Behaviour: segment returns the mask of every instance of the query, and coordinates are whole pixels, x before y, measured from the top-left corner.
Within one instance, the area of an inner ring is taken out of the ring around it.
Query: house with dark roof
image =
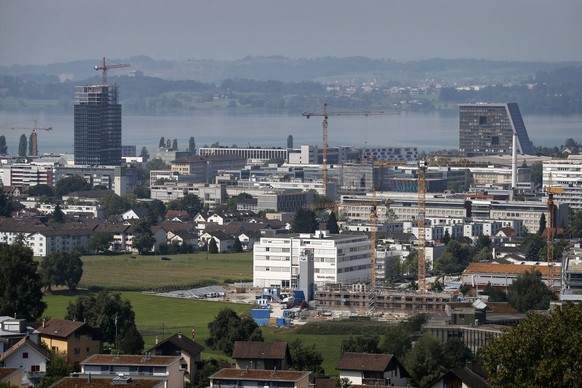
[[[200,236],[199,241],[199,247],[203,247],[209,244],[210,240],[213,239],[215,240],[219,252],[228,252],[232,250],[234,243],[234,237],[225,233],[221,231],[215,231],[210,233],[204,233]]]
[[[181,333],[177,333],[160,342],[157,342],[156,345],[145,351],[154,356],[181,356],[181,368],[184,372],[184,381],[192,384],[198,381],[198,364],[201,360],[201,354],[204,349],[204,347]]]
[[[235,369],[225,368],[210,376],[210,388],[238,387],[274,387],[297,388],[308,388],[310,383],[309,378],[311,372],[307,371],[272,370],[242,369]]]
[[[340,374],[340,378],[346,378],[350,380],[351,385],[376,386],[394,386],[407,387],[410,375],[394,355],[388,354],[381,354],[344,352],[341,357],[337,368]]]
[[[48,352],[43,348],[29,339],[28,337],[24,337],[9,349],[0,356],[0,367],[13,368],[22,369],[28,379],[32,382],[38,382],[45,375],[48,361],[50,357]]]
[[[134,382],[145,380],[151,381],[152,380],[162,381],[164,387],[171,388],[182,388],[184,385],[184,371],[181,369],[180,356],[155,356],[147,353],[143,355],[125,355],[95,354],[80,363],[81,369],[80,377],[87,379],[104,379],[108,380],[109,385],[123,384],[130,385]],[[120,381],[111,381],[115,376],[124,378]]]
[[[103,337],[101,332],[98,328],[94,328],[83,322],[53,318],[47,321],[45,319],[37,329],[40,334],[40,340],[53,352],[59,352],[65,354],[68,364],[76,366],[88,357],[95,354],[101,353],[103,349]]]
[[[273,342],[247,341],[235,341],[232,357],[235,361],[236,368],[241,369],[286,370],[290,368],[291,358],[287,342]]]
[[[25,385],[25,377],[24,372],[22,368],[12,368],[0,367],[0,386],[3,384],[8,384],[8,387],[19,387]]]
[[[489,388],[492,386],[486,381],[487,376],[486,372],[477,364],[472,363],[468,363],[465,366],[451,369],[442,375],[435,381],[428,386],[431,388],[447,388],[451,387],[468,388]]]

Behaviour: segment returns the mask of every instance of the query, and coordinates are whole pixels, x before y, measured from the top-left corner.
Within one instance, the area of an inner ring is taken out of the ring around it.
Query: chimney
[[[42,327],[45,328],[46,326],[46,318],[43,318],[42,323]]]
[[[182,333],[180,332],[178,332],[178,338],[181,339],[182,337]]]
[[[159,342],[158,336],[156,336],[155,339],[155,344],[157,345]]]

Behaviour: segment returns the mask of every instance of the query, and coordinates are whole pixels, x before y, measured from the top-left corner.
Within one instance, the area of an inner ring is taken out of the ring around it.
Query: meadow
[[[205,251],[191,254],[175,255],[167,256],[172,260],[162,260],[160,255],[147,256],[131,255],[83,256],[83,276],[78,286],[82,289],[102,289],[122,291],[136,291],[159,290],[193,288],[200,285],[229,283],[252,280],[252,253],[211,254],[207,255]]]
[[[84,274],[77,292],[57,291],[43,297],[48,306],[44,316],[63,318],[66,314],[68,304],[79,296],[103,289],[121,293],[123,299],[130,301],[136,315],[136,323],[144,338],[146,350],[154,345],[156,338],[160,340],[179,331],[189,336],[195,328],[195,341],[203,345],[209,333],[208,324],[213,321],[217,313],[224,308],[230,308],[241,314],[249,313],[255,305],[220,301],[197,300],[163,297],[140,291],[159,289],[182,288],[211,281],[220,284],[236,281],[252,279],[252,254],[225,254],[209,255],[207,260],[205,252],[191,255],[172,255],[170,260],[161,261],[161,256],[138,256],[134,259],[128,256],[95,256],[83,257]],[[341,326],[333,322],[319,323],[310,331],[308,325],[287,328],[261,327],[265,341],[291,341],[298,338],[306,345],[314,345],[321,353],[324,359],[323,367],[327,374],[337,375],[335,368],[339,360],[341,342],[351,335],[362,334],[364,330],[378,333],[378,328],[365,328],[363,322],[346,322]],[[229,359],[222,353],[206,348],[203,353],[203,358]]]

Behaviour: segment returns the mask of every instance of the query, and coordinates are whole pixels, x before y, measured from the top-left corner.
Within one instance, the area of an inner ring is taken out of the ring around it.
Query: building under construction
[[[419,312],[432,313],[441,312],[445,311],[445,305],[456,300],[456,295],[452,293],[423,293],[415,291],[400,291],[378,288],[372,291],[368,290],[365,284],[342,285],[340,284],[329,284],[316,292],[315,298],[319,307],[332,310],[337,309],[356,311],[365,311],[415,313]],[[374,297],[370,298],[373,291]]]

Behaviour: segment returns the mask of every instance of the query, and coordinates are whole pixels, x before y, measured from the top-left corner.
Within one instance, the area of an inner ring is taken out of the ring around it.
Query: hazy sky
[[[158,59],[238,59],[246,56],[282,55],[294,58],[361,56],[402,60],[430,58],[479,58],[500,60],[549,61],[582,60],[582,0],[286,0],[0,0],[0,65],[21,64],[44,64],[105,57],[121,59],[136,55],[146,55]]]

